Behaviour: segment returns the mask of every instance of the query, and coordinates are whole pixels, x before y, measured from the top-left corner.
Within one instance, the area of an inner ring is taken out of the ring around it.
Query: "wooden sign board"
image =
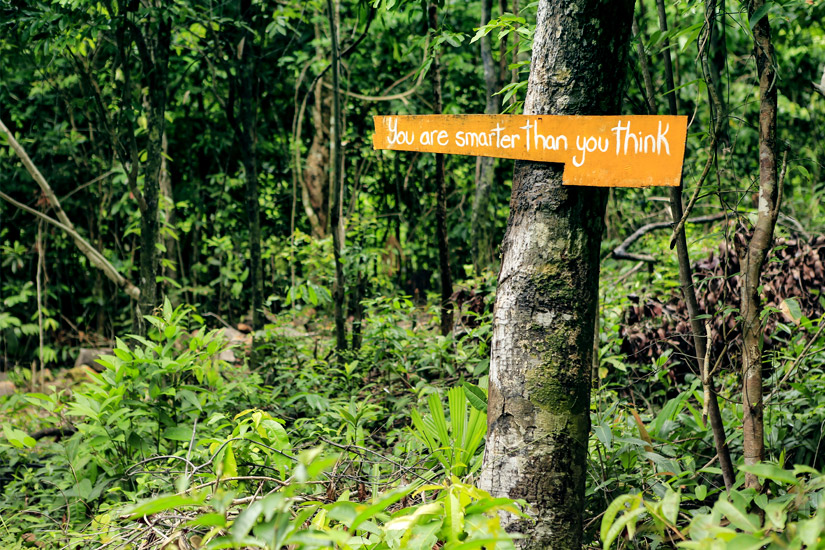
[[[623,187],[677,186],[680,182],[687,128],[687,116],[562,116],[540,115],[411,115],[407,116],[375,116],[374,148],[379,149],[482,156],[559,163],[564,163],[563,183],[567,185]]]

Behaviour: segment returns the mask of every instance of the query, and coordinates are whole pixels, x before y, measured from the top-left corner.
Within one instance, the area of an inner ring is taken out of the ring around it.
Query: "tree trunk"
[[[346,312],[342,253],[344,238],[342,187],[342,158],[341,143],[342,119],[340,101],[340,62],[338,36],[337,0],[327,0],[332,48],[332,100],[333,104],[331,154],[331,168],[330,172],[332,201],[330,217],[333,242],[335,269],[335,279],[333,285],[334,314],[336,331],[336,347],[339,353],[347,350],[347,338],[345,322]]]
[[[311,108],[313,127],[313,138],[307,153],[306,161],[300,181],[303,206],[308,219],[310,223],[313,236],[323,238],[327,235],[330,200],[329,194],[330,144],[332,138],[330,134],[331,122],[331,91],[328,95],[324,89],[324,77],[317,80],[317,84],[313,91],[314,101]],[[318,43],[316,55],[323,58],[322,35],[320,28],[316,27],[316,39]]]
[[[769,18],[766,13],[753,28],[754,42],[754,54],[757,62],[760,96],[759,125],[759,190],[757,219],[750,242],[742,260],[740,308],[743,326],[743,452],[745,464],[754,464],[764,460],[762,359],[760,341],[762,332],[761,315],[761,302],[758,289],[765,258],[772,245],[773,235],[780,199],[777,177],[776,148],[777,98],[774,51],[772,43]],[[765,4],[765,0],[754,0],[748,4],[749,18]],[[745,488],[760,488],[758,478],[752,474],[746,474]]]
[[[503,252],[496,301],[490,371],[487,445],[480,485],[496,496],[526,499],[535,513],[536,523],[509,516],[504,520],[507,530],[528,535],[518,543],[524,548],[580,548],[589,426],[590,382],[594,327],[598,300],[599,252],[607,194],[605,189],[562,187],[562,165],[516,161],[508,227],[502,247]],[[595,115],[619,113],[633,6],[633,0],[602,2],[594,0],[574,0],[563,2],[539,1],[532,61],[524,112],[528,114]]]
[[[494,260],[491,238],[492,229],[489,213],[489,198],[493,184],[495,159],[491,157],[478,157],[478,167],[474,198],[471,217],[471,245],[475,270],[478,274],[484,267],[492,265]],[[485,81],[486,99],[485,114],[498,114],[500,103],[498,98],[495,94],[499,85],[498,77],[492,54],[490,39],[489,35],[480,39],[480,47]],[[492,0],[482,0],[482,10],[480,27],[486,25],[491,20]]]
[[[174,192],[171,179],[171,175],[167,167],[168,143],[166,132],[163,133],[162,140],[162,149],[163,153],[161,161],[160,178],[160,191],[164,203],[162,211],[163,211],[164,224],[166,227],[166,235],[163,240],[165,251],[164,253],[166,264],[161,271],[164,277],[168,278],[175,281],[179,281],[181,277],[179,270],[183,267],[177,264],[177,239],[168,232],[174,231],[176,219],[175,210]]]
[[[148,137],[147,150],[147,160],[144,166],[144,185],[142,194],[145,207],[141,213],[140,258],[140,296],[138,302],[139,309],[136,315],[138,334],[145,334],[146,326],[142,316],[151,314],[158,304],[157,291],[158,257],[156,244],[159,237],[159,203],[162,156],[162,138],[164,131],[169,58],[171,39],[171,20],[156,14],[146,27],[157,26],[155,31],[147,29],[147,41],[151,50],[151,60],[143,60],[144,79],[148,89],[147,133]]]
[[[678,260],[680,285],[690,321],[699,372],[708,395],[706,402],[716,450],[726,490],[730,491],[735,481],[735,472],[733,468],[716,392],[712,382],[708,363],[707,340],[710,335],[699,317],[701,313],[698,304],[684,226],[683,224],[676,235],[675,242]],[[681,181],[679,186],[670,188],[670,205],[673,222],[677,223],[683,218],[682,189]],[[676,90],[676,85],[670,55],[669,40],[664,38],[663,49],[665,72],[665,84],[668,90]],[[656,0],[661,33],[666,33],[668,28],[664,0]],[[675,92],[667,95],[669,114],[678,115],[677,97]],[[657,112],[652,85],[648,84],[650,79],[645,77],[651,114]],[[642,65],[646,69],[646,55],[641,47],[639,53]],[[707,6],[708,17],[716,9],[713,0]],[[715,131],[717,123],[713,115],[717,110],[711,109],[711,123]]]
[[[255,91],[255,64],[254,37],[249,29],[253,23],[251,0],[240,0],[241,19],[245,22],[241,40],[243,44],[239,49],[239,73],[240,77],[239,114],[238,127],[245,178],[245,204],[249,227],[250,265],[249,279],[252,292],[252,326],[256,329],[260,328],[263,303],[263,274],[261,252],[261,234],[256,142],[257,98]]]
[[[441,297],[440,311],[441,315],[440,321],[441,335],[446,336],[452,332],[453,324],[453,306],[450,300],[452,293],[452,281],[450,267],[446,216],[447,218],[445,168],[444,154],[435,154],[436,171],[435,171],[437,192],[436,215],[436,235],[439,254]],[[433,76],[433,106],[435,114],[442,114],[442,95],[440,55],[436,50],[432,64]],[[435,32],[438,28],[437,4],[430,4],[428,11],[428,23],[430,32]]]

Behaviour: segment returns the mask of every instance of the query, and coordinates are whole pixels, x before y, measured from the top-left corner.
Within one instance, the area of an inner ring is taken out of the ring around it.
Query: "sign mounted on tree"
[[[611,116],[491,115],[410,115],[406,116],[375,116],[374,149],[380,149],[495,157],[565,164],[562,181],[566,185],[613,187],[677,186],[680,182],[687,128],[687,116],[649,116],[645,115]]]

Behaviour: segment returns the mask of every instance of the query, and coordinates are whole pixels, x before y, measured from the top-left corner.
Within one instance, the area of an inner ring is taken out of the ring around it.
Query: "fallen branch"
[[[10,145],[55,211],[58,220],[52,218],[13,199],[4,193],[0,193],[0,197],[19,208],[28,212],[61,229],[72,237],[76,245],[95,267],[101,270],[110,280],[123,289],[132,299],[137,300],[140,293],[139,289],[121,275],[111,263],[95,248],[89,243],[75,230],[74,226],[62,208],[58,199],[46,180],[31,160],[29,156],[0,119],[0,130],[6,137]]]
[[[618,246],[612,252],[612,258],[619,260],[631,260],[651,263],[655,263],[656,259],[652,255],[631,253],[627,250],[631,245],[645,235],[655,230],[668,228],[673,226],[673,222],[668,221],[650,223],[640,227],[629,236]],[[692,224],[710,223],[726,218],[726,212],[712,215],[691,218],[685,221]]]

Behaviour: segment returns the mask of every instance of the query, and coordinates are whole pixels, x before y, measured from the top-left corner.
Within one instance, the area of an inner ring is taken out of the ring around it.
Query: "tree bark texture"
[[[333,89],[332,94],[333,112],[332,116],[331,169],[330,173],[332,201],[330,216],[335,266],[335,279],[333,283],[333,293],[336,340],[336,347],[339,352],[347,350],[347,338],[345,322],[346,312],[342,251],[344,242],[343,207],[342,194],[343,160],[341,148],[341,131],[343,127],[340,100],[340,65],[338,23],[338,7],[337,0],[327,0],[330,27],[332,56],[332,79]]]
[[[758,73],[760,96],[759,123],[759,185],[757,219],[750,241],[742,259],[740,308],[743,326],[743,452],[745,464],[754,464],[764,460],[762,358],[760,342],[761,333],[761,302],[758,291],[762,269],[766,256],[772,245],[774,229],[779,206],[779,190],[777,184],[776,139],[777,109],[777,95],[774,50],[772,45],[769,18],[766,13],[754,27],[754,51]],[[757,476],[746,473],[745,487],[758,489],[760,485]],[[765,4],[765,0],[754,0],[748,4],[749,18]]]
[[[504,241],[496,301],[490,371],[487,444],[480,485],[496,496],[526,499],[532,508],[536,523],[506,516],[505,525],[509,532],[524,532],[527,536],[518,542],[522,548],[580,548],[589,428],[590,381],[594,326],[598,300],[599,251],[607,196],[606,189],[562,187],[562,165],[516,161],[508,225]],[[524,112],[528,114],[591,115],[619,113],[634,1],[573,0],[566,2],[539,1],[532,61]]]
[[[491,157],[478,157],[479,164],[472,208],[470,229],[471,233],[471,243],[474,265],[476,272],[480,272],[484,267],[492,265],[494,261],[492,239],[492,230],[489,212],[489,199],[493,184],[495,159]],[[499,96],[493,95],[498,91],[499,83],[498,75],[493,57],[489,34],[479,39],[485,84],[486,98],[485,114],[498,114],[500,107]],[[482,0],[482,10],[480,27],[486,25],[491,20],[492,0]]]
[[[444,154],[435,154],[436,171],[435,169],[437,193],[436,216],[436,233],[439,255],[441,296],[440,319],[441,334],[445,336],[452,332],[453,324],[453,305],[450,300],[452,293],[452,281],[450,268],[449,251],[447,232],[447,220],[445,165]],[[436,50],[432,64],[433,78],[433,114],[441,114],[443,106],[442,97],[440,54]],[[437,5],[430,3],[428,11],[428,22],[430,33],[438,30],[438,20]]]

